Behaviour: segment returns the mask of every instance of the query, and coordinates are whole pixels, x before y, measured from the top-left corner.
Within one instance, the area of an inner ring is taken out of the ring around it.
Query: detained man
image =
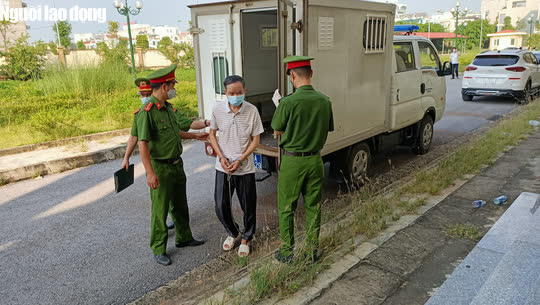
[[[215,194],[215,209],[217,215],[229,235],[223,244],[224,251],[229,251],[233,249],[237,241],[241,238],[241,244],[238,251],[239,257],[244,257],[250,254],[250,245],[256,230],[256,200],[257,202],[255,175],[256,170],[252,153],[260,143],[260,136],[264,131],[261,119],[256,107],[245,101],[246,88],[244,78],[234,75],[226,78],[224,82],[225,90],[228,100],[219,103],[214,107],[209,136],[212,145],[217,155],[216,161]],[[242,233],[233,217],[231,207],[232,196],[235,190],[244,216],[244,229]]]

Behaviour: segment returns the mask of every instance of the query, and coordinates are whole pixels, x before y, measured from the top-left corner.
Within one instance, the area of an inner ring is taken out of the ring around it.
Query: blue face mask
[[[238,96],[232,96],[228,97],[228,102],[233,106],[240,106],[244,101],[245,97],[244,95],[240,95]]]
[[[144,106],[151,98],[152,97],[141,97],[141,101]]]

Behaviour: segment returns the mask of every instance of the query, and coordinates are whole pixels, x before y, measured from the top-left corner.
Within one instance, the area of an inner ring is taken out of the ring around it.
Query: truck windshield
[[[510,55],[486,55],[482,56],[478,56],[474,59],[473,64],[473,65],[480,66],[508,66],[516,64],[518,62],[519,58],[518,56]]]

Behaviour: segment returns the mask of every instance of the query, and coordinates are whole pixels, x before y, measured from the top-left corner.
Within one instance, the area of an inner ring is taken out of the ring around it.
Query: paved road
[[[203,247],[179,250],[174,247],[174,237],[170,234],[168,251],[174,263],[167,267],[156,265],[149,247],[150,209],[149,191],[146,185],[143,168],[138,157],[134,158],[136,181],[128,190],[118,194],[113,193],[112,172],[119,168],[121,160],[48,176],[39,180],[30,180],[0,187],[0,304],[122,304],[133,300],[219,255],[222,241],[225,237],[224,230],[214,214],[213,199],[213,184],[214,179],[213,160],[203,155],[203,146],[199,143],[185,145],[184,155],[185,167],[188,178],[188,196],[194,235],[207,241]],[[437,123],[434,144],[439,145],[488,123],[491,116],[505,114],[515,107],[511,100],[484,100],[464,103],[461,99],[459,80],[448,80],[448,104],[445,118]],[[258,185],[259,202],[258,211],[259,227],[276,225],[276,178],[272,177]],[[391,154],[402,162],[415,157],[409,151],[397,150]]]

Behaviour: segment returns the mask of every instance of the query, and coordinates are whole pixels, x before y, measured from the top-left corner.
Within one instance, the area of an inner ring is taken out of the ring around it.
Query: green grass
[[[535,129],[527,122],[540,116],[540,103],[537,102],[523,107],[520,113],[502,121],[477,139],[458,148],[456,152],[440,161],[436,166],[430,169],[419,171],[407,185],[399,187],[390,194],[375,196],[369,186],[358,192],[346,195],[337,200],[344,200],[352,213],[350,217],[340,220],[338,226],[330,224],[337,222],[326,215],[322,216],[330,227],[328,231],[321,233],[320,241],[321,259],[319,263],[311,264],[305,259],[296,260],[292,265],[278,264],[271,257],[248,265],[250,273],[250,285],[242,290],[229,294],[229,298],[234,302],[248,298],[251,305],[271,296],[287,296],[297,291],[303,286],[312,284],[319,273],[325,269],[334,260],[339,259],[337,251],[351,241],[356,236],[363,236],[364,240],[374,237],[386,228],[390,222],[408,214],[414,213],[428,201],[426,195],[436,195],[455,183],[456,179],[463,179],[464,175],[477,173],[486,164],[492,164],[497,155],[522,140]],[[457,238],[467,238],[477,241],[482,238],[483,232],[478,228],[468,223],[448,227],[446,233]],[[302,243],[298,243],[299,249],[296,253],[302,253]],[[323,207],[324,214],[329,209]]]
[[[468,239],[476,241],[480,241],[484,235],[484,232],[481,231],[479,227],[473,225],[467,224],[460,224],[458,225],[454,225],[446,227],[445,233],[455,238],[462,239]]]
[[[15,81],[0,81],[0,98],[2,105],[0,112],[0,149],[82,135],[131,127],[134,111],[141,107],[137,88],[128,69],[116,66],[99,66],[65,70],[50,68],[46,71],[44,78],[25,82]],[[195,70],[177,70],[177,97],[171,101],[177,109],[187,116],[198,117],[195,77]],[[141,71],[138,76],[147,76],[152,71]]]

